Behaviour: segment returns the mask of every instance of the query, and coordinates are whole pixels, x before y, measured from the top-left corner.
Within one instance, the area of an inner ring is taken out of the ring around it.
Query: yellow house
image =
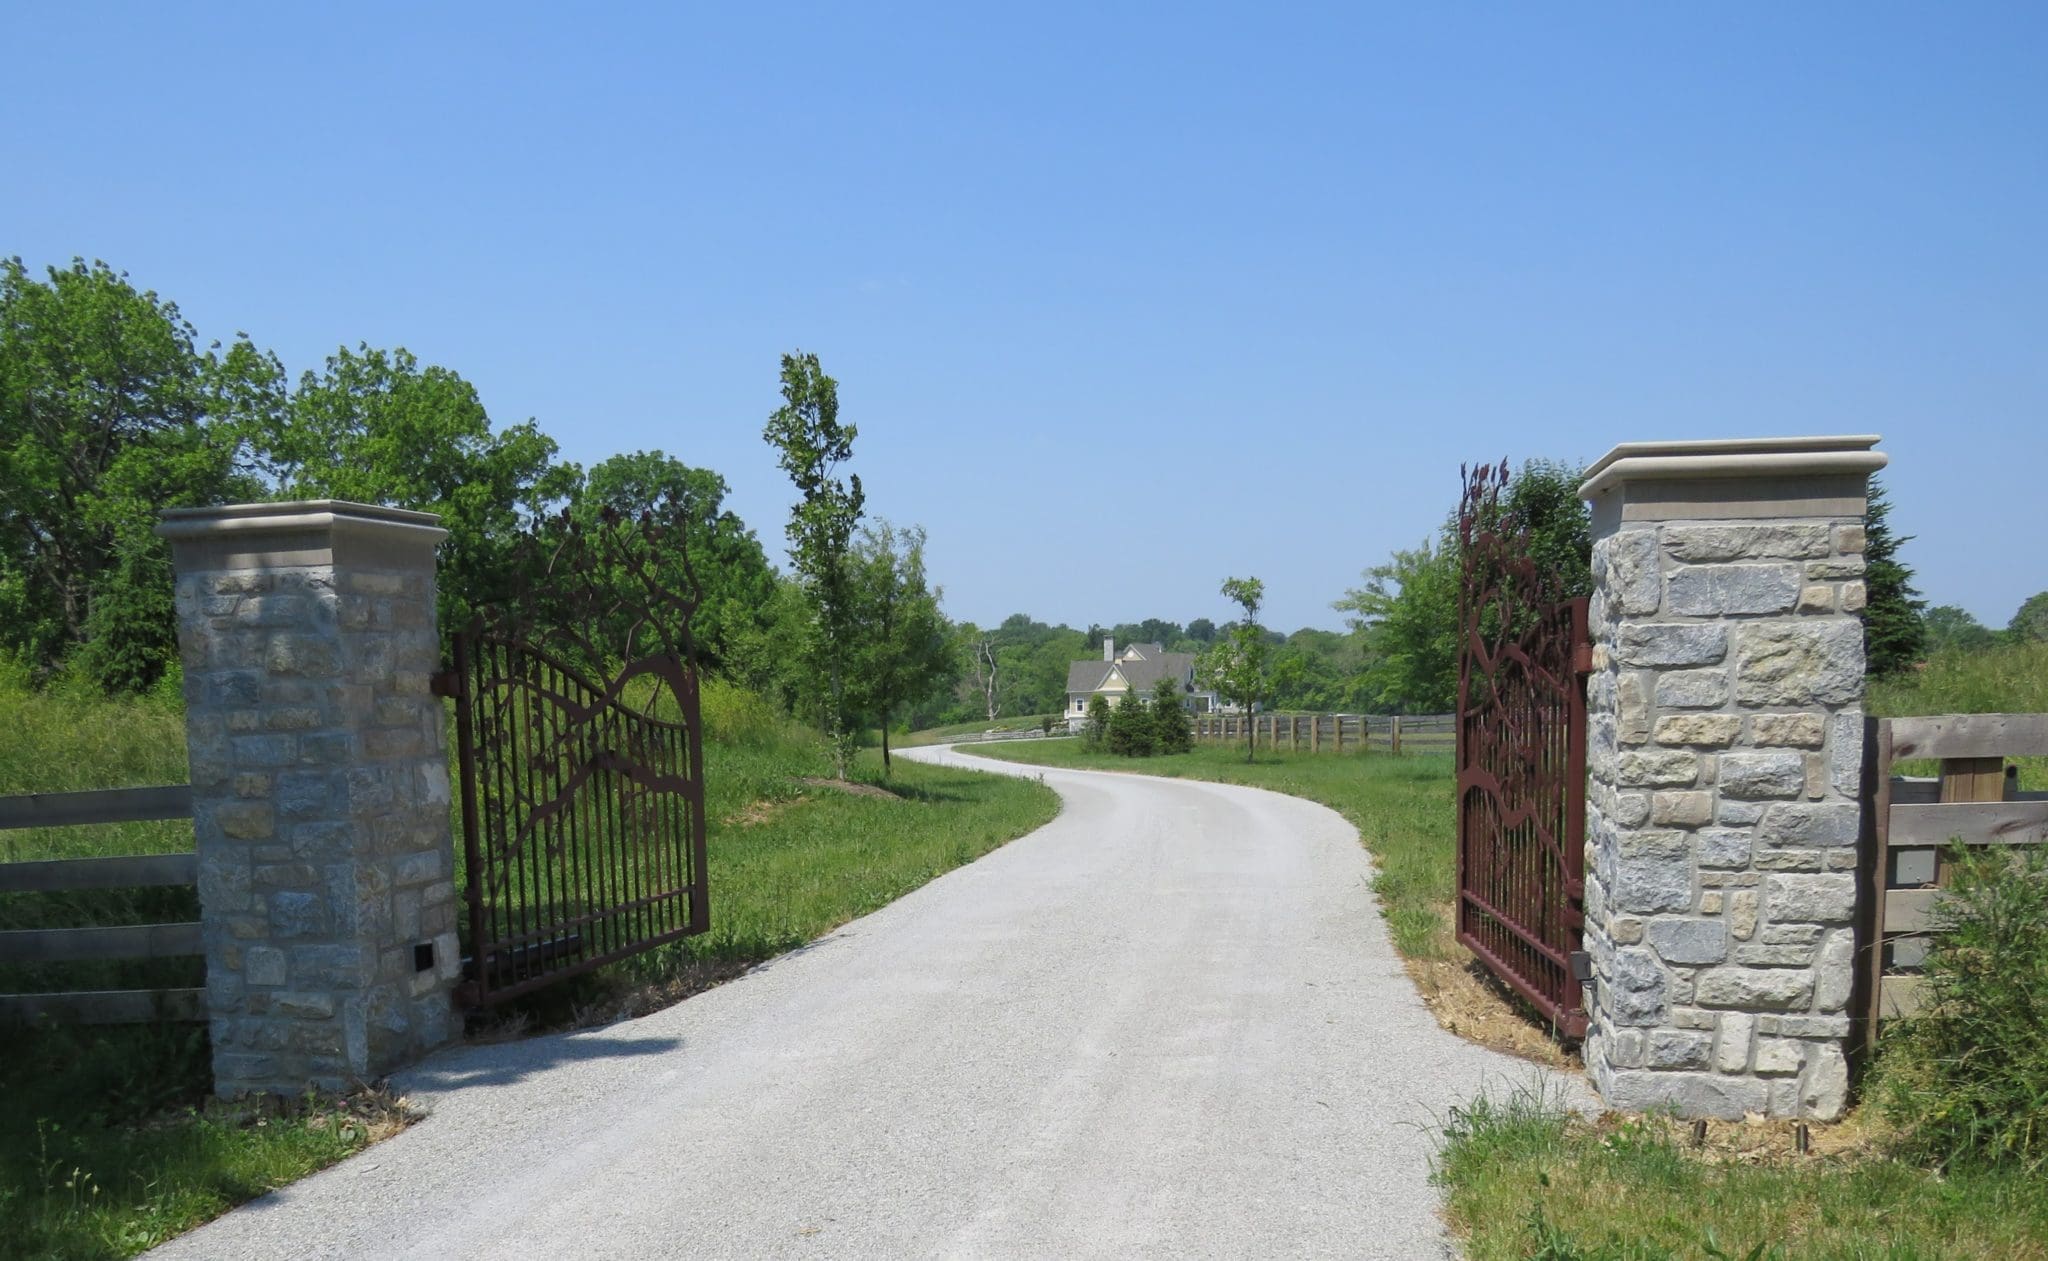
[[[1070,721],[1084,716],[1092,696],[1104,695],[1113,706],[1133,689],[1148,702],[1161,678],[1173,678],[1179,685],[1185,708],[1203,714],[1219,707],[1215,692],[1198,689],[1195,680],[1195,658],[1193,654],[1168,652],[1158,643],[1129,644],[1120,652],[1116,650],[1113,638],[1105,638],[1101,659],[1071,662],[1067,687],[1067,711]]]

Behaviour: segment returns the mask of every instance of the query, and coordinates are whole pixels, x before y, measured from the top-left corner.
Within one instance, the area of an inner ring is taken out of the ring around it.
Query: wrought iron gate
[[[703,776],[698,690],[688,626],[696,595],[679,528],[609,514],[597,525],[582,529],[564,519],[542,528],[528,554],[532,576],[515,596],[482,610],[453,639],[451,667],[436,678],[436,690],[455,699],[469,957],[461,996],[474,1006],[495,1003],[708,927]]]
[[[1561,598],[1562,582],[1532,559],[1526,529],[1500,502],[1509,473],[1505,463],[1468,472],[1460,519],[1463,569],[1457,739],[1458,843],[1457,938],[1568,1037],[1583,1037],[1587,1022],[1573,965],[1583,931],[1586,722],[1584,681],[1591,662],[1586,598]]]

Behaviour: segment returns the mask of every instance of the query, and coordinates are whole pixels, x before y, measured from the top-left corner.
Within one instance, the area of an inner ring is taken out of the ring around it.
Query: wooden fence
[[[1197,741],[1240,742],[1249,738],[1255,746],[1293,751],[1326,752],[1452,753],[1457,738],[1454,714],[1398,716],[1335,714],[1265,714],[1249,715],[1213,714],[1194,717]]]
[[[195,922],[0,931],[0,964],[16,965],[196,956],[203,953],[200,923]],[[81,792],[0,797],[0,830],[192,818],[190,786],[179,785]],[[197,876],[196,854],[175,854],[0,863],[0,894],[38,894],[69,891],[195,885]],[[65,1023],[122,1023],[163,1019],[202,1020],[206,1015],[203,988],[184,988],[0,994],[0,1022],[33,1021],[45,1017]]]
[[[1936,927],[1935,904],[1949,878],[1947,849],[1957,841],[1973,846],[2048,844],[2048,793],[2017,791],[2017,768],[2006,764],[2009,756],[2048,756],[2048,714],[1977,714],[1869,720],[1866,726],[1866,757],[1872,788],[1866,804],[1869,895],[1865,920],[1866,1036],[1874,1039],[1884,1019],[1915,1014],[1924,1003],[1923,980],[1917,975]],[[1897,762],[1937,759],[1940,773],[1932,778],[1909,778],[1892,774]]]

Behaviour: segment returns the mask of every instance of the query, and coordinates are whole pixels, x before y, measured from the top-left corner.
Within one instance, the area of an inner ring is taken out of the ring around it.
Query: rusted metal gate
[[[564,520],[541,527],[521,566],[529,574],[515,595],[478,613],[453,639],[451,666],[436,678],[436,692],[455,698],[466,903],[467,969],[461,997],[472,1005],[488,1005],[706,929],[708,920],[701,723],[689,623],[696,597],[679,528],[611,515],[583,529]]]
[[[1586,722],[1584,681],[1591,662],[1586,598],[1559,598],[1564,583],[1532,560],[1526,528],[1500,503],[1509,472],[1505,463],[1468,472],[1460,520],[1463,572],[1460,606],[1461,645],[1457,715],[1458,867],[1457,938],[1567,1037],[1583,1037],[1587,1023],[1574,966],[1583,931]]]

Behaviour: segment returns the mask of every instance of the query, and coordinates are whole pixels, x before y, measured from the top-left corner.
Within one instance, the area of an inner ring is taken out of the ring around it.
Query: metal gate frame
[[[1557,598],[1559,582],[1531,561],[1525,529],[1505,517],[1498,498],[1509,477],[1506,462],[1469,471],[1459,523],[1464,567],[1460,601],[1461,642],[1457,712],[1457,939],[1567,1038],[1583,1038],[1588,1024],[1575,962],[1583,937],[1586,758],[1586,677],[1591,667],[1587,598]]]
[[[681,550],[682,529],[607,513],[594,528],[559,520],[530,538],[550,555],[529,587],[479,612],[452,638],[450,667],[435,677],[435,692],[455,700],[469,954],[458,999],[470,1006],[488,1006],[707,929],[709,917],[700,705],[689,622],[696,603],[695,579]]]

